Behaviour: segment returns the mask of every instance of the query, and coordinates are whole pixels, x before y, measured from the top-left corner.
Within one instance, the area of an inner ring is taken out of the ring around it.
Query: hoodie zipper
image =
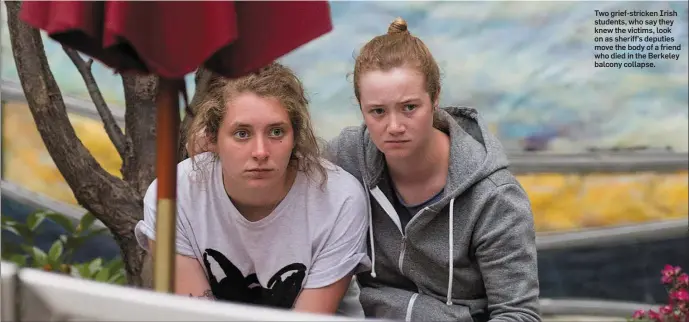
[[[405,252],[406,248],[406,236],[403,232],[401,242],[401,249],[398,261],[398,266],[400,273],[404,274],[402,269],[403,265]]]
[[[384,211],[388,216],[394,222],[402,236],[400,247],[400,254],[398,260],[398,268],[401,274],[404,275],[403,268],[404,258],[406,250],[406,226],[402,227],[399,215],[390,201],[382,192],[378,187],[374,187],[374,188],[370,190],[371,195],[377,200],[378,204],[382,207]],[[429,209],[429,207],[427,206],[417,212],[410,220],[407,224],[407,226],[411,224],[421,213]]]
[[[407,240],[406,231],[406,225],[401,232],[402,234],[400,255],[398,261],[398,267],[400,272],[404,275],[402,267],[403,267],[405,253],[406,251],[406,238]],[[410,220],[407,224],[407,226],[411,224],[413,220],[417,217],[423,212],[429,209],[429,207],[427,206],[417,212]]]

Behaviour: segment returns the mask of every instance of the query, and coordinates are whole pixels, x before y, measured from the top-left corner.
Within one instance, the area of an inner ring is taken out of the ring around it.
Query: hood
[[[470,187],[497,171],[505,168],[509,165],[508,160],[498,139],[489,131],[475,109],[466,107],[449,107],[438,110],[439,128],[450,136],[449,170],[442,198],[427,208],[432,213],[438,213],[449,203],[448,246],[448,263],[447,305],[452,306],[453,269],[454,263],[453,239],[454,201]],[[378,187],[378,183],[382,180],[385,167],[384,157],[371,140],[365,125],[361,126],[358,137],[363,141],[359,144],[358,159],[365,189],[376,199],[401,232],[405,231],[394,208]],[[376,252],[373,239],[373,221],[371,205],[369,204],[368,209],[372,267],[371,276],[376,279]]]
[[[475,109],[467,107],[446,107],[439,110],[441,129],[450,135],[450,146],[448,179],[444,190],[444,194],[440,201],[430,207],[438,210],[443,207],[452,199],[462,194],[467,188],[489,176],[496,171],[506,168],[509,164],[508,160],[498,139],[491,133]],[[376,187],[383,176],[385,165],[384,157],[371,140],[366,125],[361,125],[359,138],[363,139],[358,155],[364,185],[368,187]]]

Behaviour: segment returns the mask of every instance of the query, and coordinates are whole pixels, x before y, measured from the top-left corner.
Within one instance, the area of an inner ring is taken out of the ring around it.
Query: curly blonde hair
[[[321,148],[314,133],[308,108],[308,103],[302,83],[291,69],[279,63],[275,62],[255,73],[236,79],[231,79],[218,75],[212,75],[207,90],[202,96],[198,105],[194,107],[195,115],[186,132],[187,146],[191,151],[192,162],[196,162],[193,157],[194,151],[207,151],[215,153],[209,145],[217,143],[219,129],[225,115],[228,103],[239,94],[249,92],[262,97],[276,98],[287,111],[293,128],[294,138],[294,143],[289,166],[312,177],[315,173],[320,174],[321,183],[326,182],[327,174],[319,156]]]

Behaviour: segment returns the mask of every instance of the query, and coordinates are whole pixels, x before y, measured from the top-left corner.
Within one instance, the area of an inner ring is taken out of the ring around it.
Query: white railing
[[[226,321],[358,321],[343,317],[298,313],[291,311],[189,298],[182,296],[158,293],[152,291],[108,284],[75,278],[33,269],[19,269],[11,263],[2,262],[1,273],[2,277],[0,307],[2,321]]]
[[[26,268],[18,269],[14,264],[2,261],[1,272],[0,320],[17,322],[30,321],[199,321],[362,321],[344,317],[298,313],[290,311],[238,304],[209,301],[102,283]],[[585,321],[603,321],[628,317],[637,309],[644,309],[660,306],[647,304],[611,301],[576,299],[541,299],[540,304],[543,321],[566,321],[561,319],[573,318],[578,316],[591,317]],[[584,321],[580,319],[568,320],[569,321]],[[367,321],[383,321],[367,319]]]

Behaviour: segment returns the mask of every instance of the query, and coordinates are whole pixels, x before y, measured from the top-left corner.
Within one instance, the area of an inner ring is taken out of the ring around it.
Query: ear
[[[433,109],[437,111],[439,107],[440,95],[441,91],[439,87],[438,89],[435,96],[435,100],[433,102]]]
[[[217,153],[217,145],[214,143],[209,143],[208,142],[207,147],[208,152]]]

